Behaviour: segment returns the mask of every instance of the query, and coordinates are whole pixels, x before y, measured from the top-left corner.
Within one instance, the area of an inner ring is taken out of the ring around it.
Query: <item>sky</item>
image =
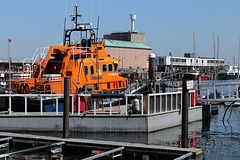
[[[213,30],[215,33],[215,48],[217,57],[217,40],[219,36],[219,58],[226,58],[226,64],[233,64],[235,59],[235,64],[238,64],[238,60],[240,28],[240,0],[0,0],[0,59],[4,59],[8,58],[8,37],[11,37],[10,52],[12,59],[18,59],[31,58],[37,47],[47,47],[60,44],[63,40],[63,32],[65,15],[67,15],[67,28],[71,28],[71,24],[69,15],[74,13],[73,5],[78,4],[79,14],[83,15],[81,19],[82,22],[93,22],[93,27],[97,27],[97,17],[100,16],[99,31],[99,37],[103,37],[103,34],[119,31],[125,31],[131,28],[130,14],[136,14],[135,30],[145,34],[145,41],[146,45],[152,48],[152,52],[157,55],[166,56],[171,52],[173,56],[179,57],[183,57],[185,53],[190,53],[194,51],[194,46],[193,33],[195,33],[195,46],[197,56],[206,57],[214,57],[214,45]]]

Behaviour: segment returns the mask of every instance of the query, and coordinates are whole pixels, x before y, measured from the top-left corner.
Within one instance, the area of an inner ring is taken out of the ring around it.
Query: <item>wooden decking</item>
[[[151,145],[135,143],[119,142],[112,141],[92,140],[84,139],[68,138],[70,139],[56,137],[42,136],[27,134],[12,133],[6,132],[0,132],[0,137],[11,137],[14,139],[19,139],[35,141],[59,142],[65,142],[67,146],[68,145],[75,145],[87,148],[96,149],[107,149],[111,148],[124,147],[126,152],[147,153],[152,153],[161,155],[162,154],[166,156],[167,154],[171,157],[175,157],[183,155],[190,152],[192,153],[192,158],[196,158],[200,157],[202,153],[202,149],[192,148],[181,148],[171,147],[156,145]]]

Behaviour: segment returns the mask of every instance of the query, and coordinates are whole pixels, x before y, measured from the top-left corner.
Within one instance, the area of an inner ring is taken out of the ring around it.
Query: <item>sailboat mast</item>
[[[239,35],[239,39],[238,52],[238,81],[239,79],[239,63],[240,59],[239,61],[240,55],[240,37]]]
[[[214,53],[214,67],[215,65],[214,70],[215,76],[214,74],[214,79],[216,79],[216,60],[215,56],[216,52],[215,45],[215,33],[213,29],[213,39]]]
[[[195,82],[196,80],[196,54],[195,41],[195,32],[193,32],[193,41],[194,45],[193,43],[194,47],[194,63],[195,77]]]

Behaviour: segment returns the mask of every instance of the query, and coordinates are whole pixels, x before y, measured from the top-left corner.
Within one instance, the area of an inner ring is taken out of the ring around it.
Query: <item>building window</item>
[[[93,75],[94,75],[94,66],[92,64],[90,67],[90,74]]]
[[[88,66],[84,66],[84,69],[85,75],[88,75]]]
[[[107,71],[107,68],[106,64],[102,64],[102,71],[105,72]]]

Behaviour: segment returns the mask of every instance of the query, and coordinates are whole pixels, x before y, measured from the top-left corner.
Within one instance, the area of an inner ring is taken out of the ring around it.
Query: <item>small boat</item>
[[[200,74],[200,70],[198,70],[192,69],[194,70],[190,70],[187,74],[186,73],[187,79],[192,80],[198,80],[198,76],[199,78],[200,76],[201,80],[209,80],[209,76],[205,74],[201,75]]]
[[[219,76],[218,74],[218,79],[221,80],[235,80],[239,78],[240,69],[239,71],[238,66],[234,65],[235,66],[229,66],[228,70],[227,71],[223,70],[225,71],[220,71]]]
[[[103,92],[114,91],[118,92],[126,90],[128,86],[128,79],[120,76],[118,72],[119,60],[110,57],[107,53],[104,47],[105,43],[104,39],[98,39],[96,38],[94,29],[91,27],[91,23],[78,23],[77,19],[82,16],[77,13],[77,5],[76,8],[76,14],[72,16],[72,20],[75,24],[75,28],[71,29],[65,29],[63,45],[51,46],[44,57],[42,54],[36,55],[31,59],[40,59],[34,64],[33,62],[32,66],[28,64],[24,64],[24,74],[15,74],[11,80],[11,92],[26,94],[32,93],[51,94],[63,94],[64,84],[64,78],[67,77],[70,79],[70,93],[91,92]],[[81,35],[78,41],[71,40],[71,34],[73,32]]]

